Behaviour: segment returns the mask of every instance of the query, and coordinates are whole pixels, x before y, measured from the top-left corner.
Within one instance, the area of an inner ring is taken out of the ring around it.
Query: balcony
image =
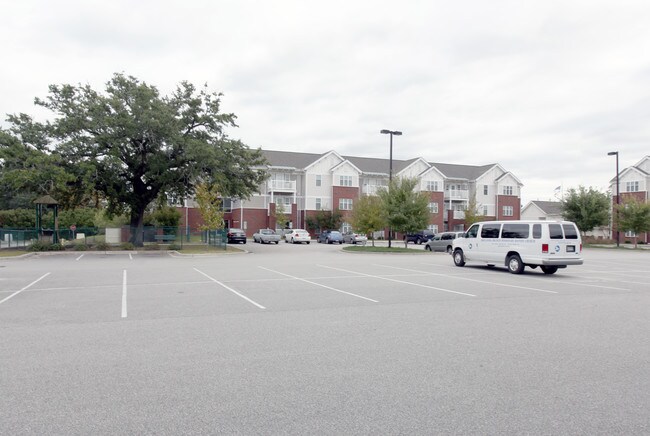
[[[366,195],[377,195],[378,191],[381,189],[386,189],[386,186],[378,185],[363,185],[362,189],[362,193]]]
[[[467,190],[446,190],[444,196],[445,200],[469,200],[469,191]]]
[[[267,184],[268,188],[268,192],[287,192],[296,193],[296,181],[274,180],[268,180]]]

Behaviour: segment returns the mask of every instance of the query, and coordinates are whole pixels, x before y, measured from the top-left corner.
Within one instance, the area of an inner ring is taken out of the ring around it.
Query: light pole
[[[392,181],[392,160],[393,140],[393,136],[401,136],[403,132],[399,131],[394,131],[383,129],[379,132],[382,134],[390,134],[390,146],[389,169],[389,188],[390,190],[390,185]],[[391,248],[392,230],[389,225],[388,247]]]
[[[619,214],[620,198],[619,175],[619,151],[607,152],[608,156],[616,155],[616,205],[617,203],[616,212],[616,239],[617,247],[621,246],[620,245],[620,235],[618,229]]]

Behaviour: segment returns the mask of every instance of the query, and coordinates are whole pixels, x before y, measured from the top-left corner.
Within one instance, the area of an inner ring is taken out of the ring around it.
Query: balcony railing
[[[454,200],[454,199],[461,200],[468,200],[469,198],[469,191],[467,190],[446,190],[445,193],[444,198]]]
[[[386,189],[386,187],[381,185],[363,185],[362,189],[362,193],[368,195],[377,195],[377,192],[381,189]]]
[[[454,210],[453,213],[453,219],[464,219],[465,217],[465,211]]]
[[[296,181],[274,180],[268,180],[268,192],[275,192],[279,191],[286,192],[296,192]]]

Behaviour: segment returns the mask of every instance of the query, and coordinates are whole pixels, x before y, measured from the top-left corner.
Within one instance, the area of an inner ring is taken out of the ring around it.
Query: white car
[[[352,231],[349,231],[343,234],[343,241],[344,243],[359,244],[365,245],[367,241],[367,236],[359,233],[356,233]]]
[[[284,235],[285,241],[287,243],[293,243],[291,244],[301,243],[306,242],[304,243],[310,244],[311,240],[311,236],[306,230],[302,229],[293,229]]]

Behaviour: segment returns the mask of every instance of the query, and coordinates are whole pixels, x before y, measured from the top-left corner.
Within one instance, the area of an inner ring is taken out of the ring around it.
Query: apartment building
[[[293,228],[306,228],[306,218],[316,215],[319,210],[340,210],[343,215],[342,231],[350,229],[349,218],[355,201],[362,195],[376,195],[378,189],[387,187],[389,178],[389,160],[354,156],[344,156],[332,150],[321,154],[266,150],[262,151],[269,163],[267,170],[270,176],[251,199],[232,200],[225,216],[228,226],[243,228],[249,237],[258,228],[283,228],[288,225]],[[393,177],[406,177],[419,179],[418,191],[426,192],[429,197],[430,218],[428,228],[436,232],[464,229],[464,212],[467,208],[471,198],[475,198],[478,211],[488,219],[520,219],[520,196],[522,184],[517,177],[498,164],[477,166],[436,163],[418,157],[407,160],[393,160]],[[275,210],[280,203],[289,221],[283,223],[275,222]],[[196,215],[187,214],[190,226],[194,225],[192,215],[196,220]]]
[[[624,169],[619,172],[619,183],[620,193],[617,192],[617,182],[616,177],[610,180],[610,191],[612,194],[612,208],[617,202],[618,195],[620,195],[620,200],[621,204],[626,198],[635,198],[639,201],[647,202],[650,201],[650,156],[646,156],[634,165]],[[637,235],[637,241],[640,242],[650,243],[650,233]],[[619,232],[620,241],[634,236],[633,232]],[[616,239],[616,225],[614,221],[612,224],[612,237]],[[615,213],[611,215],[615,218]]]

